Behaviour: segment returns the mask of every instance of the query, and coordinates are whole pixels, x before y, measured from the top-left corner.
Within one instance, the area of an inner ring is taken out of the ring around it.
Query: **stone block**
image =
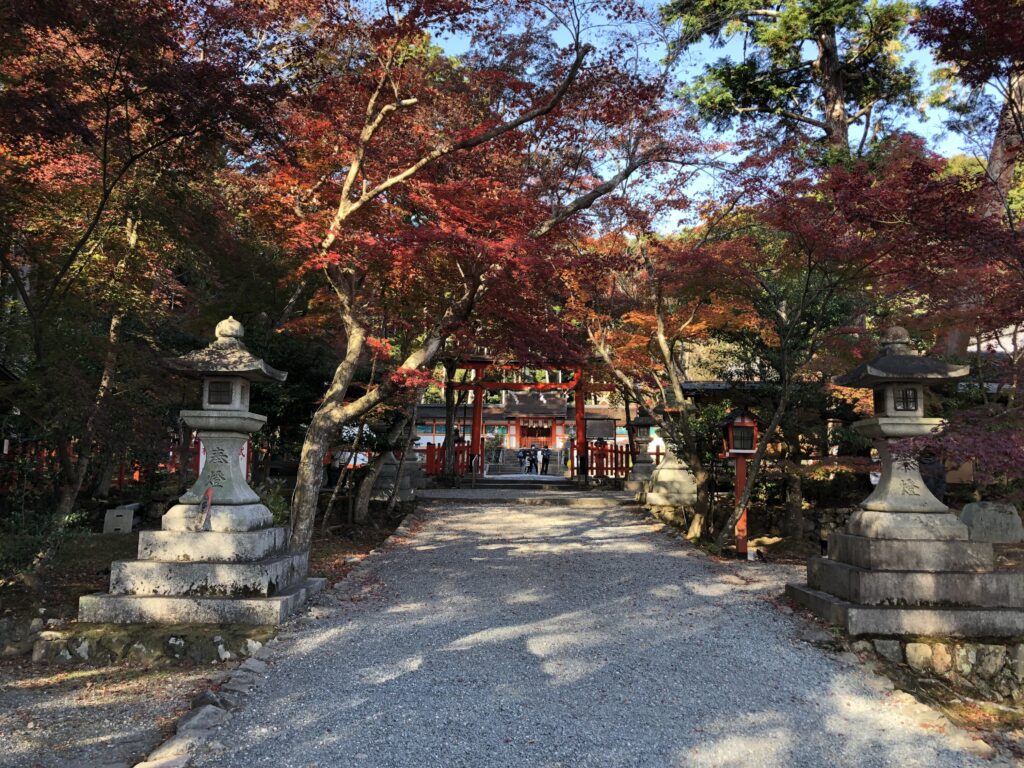
[[[177,732],[182,733],[193,731],[205,731],[227,723],[231,716],[226,710],[210,705],[204,705],[196,709],[193,709],[179,720],[177,726]]]
[[[669,452],[663,460],[655,469],[651,476],[645,498],[645,504],[649,506],[690,507],[696,502],[697,494],[696,482],[693,473],[686,464]]]
[[[863,606],[845,601],[833,595],[799,584],[789,584],[785,593],[794,601],[828,621],[841,627],[851,636],[941,636],[969,638],[974,637],[1024,637],[1024,609],[927,608]]]
[[[936,674],[945,675],[952,669],[952,664],[953,660],[949,648],[946,644],[939,643],[932,646],[931,657],[931,668]]]
[[[243,532],[188,532],[166,531],[141,531],[139,542],[139,559],[165,561],[202,561],[226,563],[258,561],[283,552],[287,541],[287,530],[283,528],[263,528],[265,529]]]
[[[847,523],[846,533],[867,538],[903,540],[968,540],[968,527],[950,513],[892,512],[865,510],[857,510],[851,514]]]
[[[930,669],[932,663],[933,647],[925,643],[907,643],[905,650],[907,664],[916,671],[923,672]]]
[[[115,595],[156,595],[240,597],[262,596],[271,597],[304,578],[308,570],[308,554],[281,556],[253,563],[189,562],[185,561],[167,562],[149,560],[115,561],[111,567],[110,594]]]
[[[872,642],[876,652],[882,657],[893,663],[900,663],[904,662],[902,645],[899,640],[885,639],[877,639]]]
[[[965,677],[971,675],[977,660],[977,652],[975,648],[967,645],[955,646],[953,656],[954,666],[957,672]]]
[[[1013,662],[1014,673],[1019,681],[1024,682],[1024,643],[1016,646],[1014,651]]]
[[[79,603],[79,621],[95,623],[146,624],[154,623],[271,625],[281,623],[307,599],[322,590],[325,579],[309,578],[285,592],[273,597],[228,598],[179,596],[147,596],[98,594],[83,596]]]
[[[127,506],[123,506],[107,510],[104,520],[103,534],[127,534],[132,532],[135,515],[135,509]]]
[[[990,543],[962,541],[936,541],[932,542],[874,539],[835,532],[829,539],[829,559],[870,570],[909,571],[946,571],[979,572],[990,571],[994,566],[994,552]]]
[[[811,558],[808,563],[808,584],[811,588],[829,593],[850,602],[865,605],[938,606],[970,606],[978,608],[1013,608],[1024,609],[1024,578],[1014,572],[975,573],[920,571],[873,571],[822,558]]]
[[[996,678],[1002,669],[1006,661],[1007,653],[1006,647],[1001,645],[992,645],[986,644],[978,646],[978,659],[976,669],[977,674],[986,679],[992,679]]]
[[[1024,540],[1024,525],[1015,506],[1011,504],[988,502],[976,502],[965,505],[960,515],[960,520],[968,527],[971,541],[999,543],[1018,543]]]

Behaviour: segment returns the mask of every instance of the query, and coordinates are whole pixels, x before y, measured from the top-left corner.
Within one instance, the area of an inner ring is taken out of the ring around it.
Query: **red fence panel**
[[[435,476],[443,473],[445,465],[445,449],[444,445],[428,444],[425,451],[426,455],[425,470],[427,475]],[[455,449],[455,475],[464,476],[471,468],[469,445],[458,445]]]

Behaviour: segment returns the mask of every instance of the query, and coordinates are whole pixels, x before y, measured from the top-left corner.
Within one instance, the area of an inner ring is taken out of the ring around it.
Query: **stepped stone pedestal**
[[[181,412],[186,423],[197,431],[207,459],[197,481],[162,518],[162,530],[140,533],[138,560],[113,562],[109,592],[80,598],[79,621],[102,623],[232,623],[261,625],[280,623],[312,594],[322,588],[323,579],[308,579],[308,553],[292,554],[287,551],[287,530],[272,527],[272,515],[246,481],[242,452],[250,434],[265,425],[266,418],[248,411],[250,381],[283,380],[285,375],[252,356],[241,343],[243,329],[231,318],[217,325],[217,340],[208,348],[169,362],[175,370],[204,376],[204,410]]]
[[[915,355],[910,351],[905,330],[892,328],[883,342],[884,355],[835,381],[845,386],[875,386],[876,417],[853,425],[861,433],[875,438],[882,460],[882,481],[851,517],[844,532],[831,535],[827,558],[814,557],[808,563],[807,585],[789,584],[786,593],[796,602],[843,629],[850,635],[937,636],[964,638],[1004,638],[1024,635],[1024,575],[1019,572],[996,572],[992,543],[971,540],[967,526],[930,492],[920,476],[918,461],[894,455],[888,440],[927,434],[941,426],[941,420],[923,418],[923,382],[965,376],[968,369]]]

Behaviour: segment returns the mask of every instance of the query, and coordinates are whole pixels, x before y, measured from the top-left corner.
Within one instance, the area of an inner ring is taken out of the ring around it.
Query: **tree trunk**
[[[849,150],[848,117],[845,101],[845,86],[841,62],[839,57],[835,29],[830,28],[821,31],[817,36],[818,57],[815,63],[815,68],[819,74],[823,100],[826,141],[834,148],[845,152]]]
[[[704,536],[710,507],[710,476],[698,460],[695,469],[693,465],[690,467],[694,474],[697,488],[697,502],[685,537],[691,541],[698,541]]]
[[[364,522],[369,519],[369,505],[372,498],[376,481],[389,454],[391,454],[396,442],[402,434],[408,420],[408,415],[404,414],[395,418],[384,437],[381,453],[370,463],[366,474],[361,482],[355,503],[353,516],[356,522]],[[396,484],[400,479],[400,474],[396,479]]]
[[[117,312],[112,316],[108,329],[108,347],[97,393],[92,405],[82,433],[79,437],[79,453],[77,462],[72,462],[70,440],[62,438],[58,444],[58,451],[61,461],[63,480],[56,510],[57,532],[63,531],[72,513],[89,469],[97,425],[106,401],[113,386],[117,363],[121,330],[124,317],[123,313]]]
[[[1009,216],[1009,197],[1013,184],[1016,168],[1024,141],[1024,70],[1010,77],[1008,96],[1003,105],[997,130],[993,138],[987,165],[987,175],[989,182],[988,194],[985,195],[982,213],[996,220],[1007,221]]]
[[[291,513],[289,547],[292,552],[306,552],[310,546],[324,475],[323,459],[330,445],[337,437],[344,422],[338,413],[352,379],[366,340],[366,333],[359,324],[349,323],[345,357],[337,367],[334,377],[321,405],[313,415],[304,438],[296,480],[296,485],[291,502]]]
[[[336,371],[334,380],[323,401],[311,420],[304,440],[295,489],[292,499],[289,550],[296,553],[308,551],[311,543],[319,496],[324,474],[323,459],[330,444],[337,436],[342,426],[361,417],[399,391],[399,385],[390,381],[386,381],[351,403],[344,403],[344,399],[366,340],[365,330],[357,324],[351,322],[345,358]],[[432,365],[443,344],[442,330],[436,328],[402,363],[401,368],[417,370]]]
[[[787,468],[785,479],[785,515],[782,528],[784,535],[798,540],[802,538],[804,529],[802,485],[802,478],[799,473]]]
[[[105,457],[104,462],[98,476],[97,481],[92,494],[94,498],[101,499],[107,499],[112,485],[116,461],[109,455]]]
[[[786,413],[794,384],[792,378],[784,384],[780,397],[771,421],[760,439],[756,450],[749,465],[747,483],[741,498],[734,508],[723,527],[716,533],[716,542],[721,548],[733,531],[743,511],[748,505],[754,488],[759,477],[765,453],[770,442],[776,433],[783,418]]]
[[[1024,72],[1018,72],[1010,78],[1008,95],[1001,110],[999,123],[993,139],[986,167],[987,185],[982,196],[980,213],[1009,227],[1015,226],[1009,204],[1009,199],[1024,140]],[[972,330],[969,326],[960,324],[943,331],[937,346],[942,354],[956,356],[967,355]]]
[[[389,451],[385,450],[371,461],[368,465],[367,470],[360,482],[355,502],[353,516],[354,522],[363,523],[369,519],[369,505],[376,481],[379,476]]]
[[[444,476],[449,478],[454,477],[456,463],[454,437],[454,433],[456,402],[456,391],[453,385],[456,369],[454,361],[446,361],[444,365],[446,379],[445,394],[445,435],[443,443],[444,451]]]

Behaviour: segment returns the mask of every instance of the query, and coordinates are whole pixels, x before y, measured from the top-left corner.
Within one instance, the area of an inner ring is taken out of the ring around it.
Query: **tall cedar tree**
[[[743,52],[738,60],[727,57],[706,66],[702,75],[688,88],[703,118],[723,128],[745,119],[767,120],[799,133],[817,132],[829,146],[845,154],[849,149],[849,128],[858,123],[865,125],[859,145],[863,149],[886,115],[914,107],[918,75],[899,53],[913,6],[903,0],[788,0],[784,2],[761,2],[757,0],[675,0],[664,7],[665,18],[679,27],[676,48],[680,54],[706,38],[716,49],[741,40]]]

